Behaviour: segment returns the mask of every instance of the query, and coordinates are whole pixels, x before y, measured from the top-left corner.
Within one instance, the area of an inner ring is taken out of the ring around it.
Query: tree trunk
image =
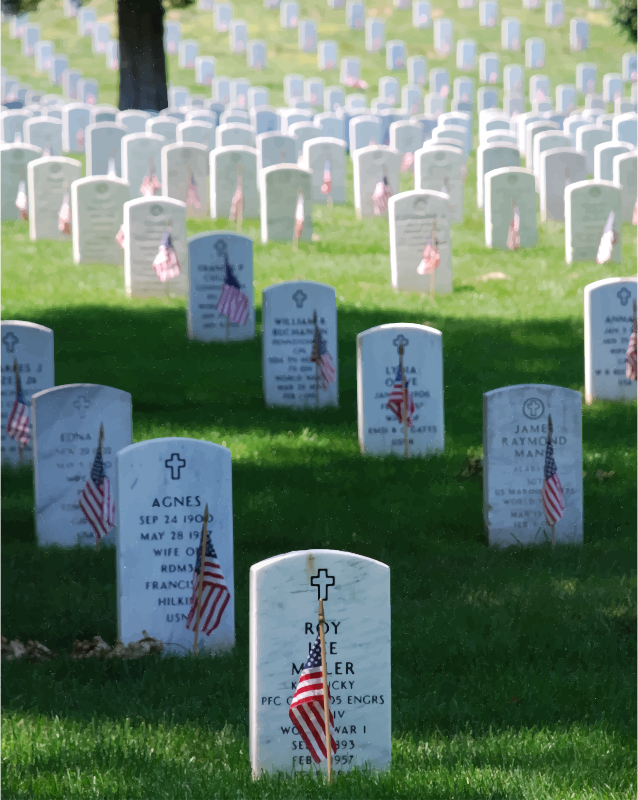
[[[118,0],[120,79],[119,110],[135,109],[150,111],[160,111],[168,106],[165,57],[164,48],[164,10],[161,0]]]

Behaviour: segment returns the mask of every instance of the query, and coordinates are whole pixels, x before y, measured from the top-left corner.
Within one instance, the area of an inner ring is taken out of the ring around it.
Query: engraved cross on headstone
[[[186,466],[186,461],[180,457],[178,453],[172,453],[170,459],[165,460],[165,467],[171,470],[171,478],[174,480],[179,480],[181,476],[181,469]]]
[[[620,302],[623,307],[627,305],[629,300],[631,297],[631,291],[627,287],[623,287],[617,292],[617,296]]]
[[[16,345],[19,343],[19,339],[11,330],[2,337],[2,341],[6,348],[9,353],[13,353]]]
[[[393,340],[393,344],[398,350],[401,345],[405,348],[409,344],[409,340],[402,334],[400,334]]]
[[[300,289],[298,289],[292,296],[292,298],[295,303],[297,308],[301,309],[303,306],[307,298],[307,294]]]
[[[86,416],[86,412],[90,405],[90,401],[83,394],[76,399],[73,403],[74,408],[80,412],[80,417],[83,418]]]
[[[318,570],[318,575],[311,577],[311,585],[317,587],[318,595],[318,599],[325,601],[328,601],[328,586],[335,586],[335,577],[328,575],[328,571],[322,568]]]

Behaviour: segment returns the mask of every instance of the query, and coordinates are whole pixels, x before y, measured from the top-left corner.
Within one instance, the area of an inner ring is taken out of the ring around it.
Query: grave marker
[[[41,148],[45,154],[56,156],[62,155],[62,122],[54,117],[46,116],[39,116],[37,117],[32,117],[24,122],[23,127],[25,143]]]
[[[584,181],[587,176],[586,158],[585,154],[566,147],[553,148],[540,154],[538,169],[540,190],[540,202],[541,220],[553,219],[562,223],[565,219],[565,189],[569,184]]]
[[[437,144],[436,146],[424,147],[415,153],[415,189],[446,193],[450,198],[451,222],[462,222],[464,217],[463,182],[463,176],[464,160],[461,152],[447,145]]]
[[[28,175],[27,170],[29,162],[42,156],[42,150],[34,145],[22,144],[0,144],[0,177],[1,181],[0,198],[1,212],[0,217],[2,221],[9,220],[17,220],[19,216],[19,211],[15,204],[20,185],[22,181],[26,184]]]
[[[60,210],[66,195],[70,205],[71,184],[80,177],[82,163],[76,160],[62,157],[45,157],[29,162],[27,169],[28,174],[29,210],[29,231],[31,240],[46,239],[60,240],[59,219]]]
[[[121,141],[122,174],[124,180],[129,183],[130,199],[134,199],[143,196],[142,187],[145,177],[152,181],[153,174],[156,178],[159,185],[154,189],[154,194],[161,194],[161,151],[166,142],[163,136],[149,133],[136,133],[124,136]],[[150,191],[150,182],[148,190]]]
[[[259,173],[261,240],[264,244],[270,241],[292,241],[295,228],[295,216],[300,192],[303,196],[304,219],[301,240],[309,242],[312,238],[312,174],[309,170],[291,165],[278,164],[261,169]]]
[[[485,236],[486,246],[501,249],[508,249],[508,233],[515,209],[518,209],[520,222],[519,226],[520,248],[535,247],[537,243],[536,199],[535,177],[531,170],[510,167],[492,170],[485,177]]]
[[[401,156],[399,152],[389,147],[383,146],[367,146],[355,151],[352,155],[355,209],[359,217],[370,217],[375,215],[374,208],[373,194],[380,181],[386,178],[392,194],[396,193],[400,187],[399,175]]]
[[[207,217],[209,210],[209,185],[208,181],[209,163],[209,151],[206,146],[193,143],[176,143],[162,146],[161,155],[162,196],[185,202],[187,217]]]
[[[549,414],[552,418],[554,455],[565,498],[565,513],[554,529],[557,543],[581,544],[583,539],[582,438],[580,392],[562,387],[532,384],[503,387],[483,394],[483,476],[484,522],[490,546],[545,544],[551,540],[551,530],[544,517],[541,499]]]
[[[112,122],[97,122],[87,126],[85,130],[86,170],[87,176],[106,176],[111,168],[115,167],[115,177],[121,176],[121,140],[127,133],[127,129],[122,125]]]
[[[216,148],[210,154],[210,214],[212,218],[230,218],[234,195],[241,180],[242,190],[242,218],[258,218],[260,211],[260,202],[257,181],[257,166],[258,152],[254,148],[242,146]]]
[[[123,641],[137,640],[147,633],[161,640],[169,653],[185,654],[193,650],[194,632],[185,627],[191,606],[193,573],[200,547],[204,508],[209,510],[208,528],[213,548],[229,594],[217,627],[208,636],[200,629],[198,637],[198,649],[215,652],[232,648],[235,640],[234,623],[234,569],[231,458],[229,449],[210,442],[176,437],[154,439],[137,443],[121,450],[116,456],[117,508],[117,560],[118,638]]]
[[[622,252],[622,227],[620,223],[622,214],[620,189],[614,186],[611,182],[587,180],[571,184],[565,188],[565,240],[566,262],[570,264],[576,261],[591,261],[595,262],[605,226],[611,211],[615,214],[614,227],[617,238],[613,249],[612,260],[620,263]]]
[[[71,185],[71,195],[73,256],[75,264],[96,263],[121,265],[121,250],[115,238],[123,221],[123,204],[129,200],[129,184],[122,179],[97,176],[91,176],[75,180]]]
[[[635,152],[616,156],[613,161],[613,183],[621,192],[621,204],[622,222],[628,222],[632,221],[634,210],[636,206],[637,188],[637,156]]]

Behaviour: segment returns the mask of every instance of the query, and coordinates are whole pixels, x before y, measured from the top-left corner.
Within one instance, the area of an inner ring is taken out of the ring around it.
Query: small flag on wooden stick
[[[66,235],[71,235],[71,220],[70,197],[68,192],[65,192],[63,199],[62,204],[59,210],[58,217],[58,228],[60,232]]]
[[[294,220],[293,246],[294,250],[297,250],[299,240],[303,232],[305,219],[304,196],[301,188],[298,189]]]
[[[173,246],[171,235],[169,229],[164,234],[157,254],[153,262],[153,267],[160,281],[164,282],[180,275],[181,267],[176,252]]]
[[[14,359],[13,370],[15,374],[15,399],[7,423],[6,434],[18,442],[18,452],[20,460],[22,460],[22,449],[30,440],[30,427],[29,410],[26,404],[22,390],[18,364],[17,359]]]
[[[626,354],[626,378],[629,380],[637,381],[638,377],[637,360],[638,362],[637,347],[637,307],[636,300],[633,300],[633,307],[632,332],[631,333]]]
[[[506,245],[509,250],[518,250],[520,247],[520,214],[518,206],[515,204],[515,200],[512,200],[512,214],[507,237]]]
[[[104,426],[101,424],[96,452],[89,477],[86,482],[79,503],[81,510],[94,531],[96,538],[96,549],[99,545],[99,541],[111,531],[115,525],[115,505],[112,493],[110,480],[106,475],[103,454]]]
[[[19,211],[19,218],[22,220],[28,221],[29,218],[28,213],[28,204],[25,181],[20,181],[19,184],[15,204]]]
[[[237,225],[237,231],[241,233],[243,218],[243,206],[244,202],[243,189],[243,169],[241,164],[238,164],[237,169],[237,181],[235,191],[231,200],[231,204],[229,217],[230,221],[236,221]]]
[[[563,490],[558,474],[554,453],[552,440],[553,428],[551,415],[548,416],[544,473],[541,496],[543,510],[547,524],[551,526],[552,534],[552,544],[555,544],[555,525],[563,516],[565,509],[565,504]]]
[[[603,264],[607,263],[611,260],[613,253],[613,248],[617,241],[617,234],[614,228],[615,215],[613,211],[610,211],[601,239],[598,250],[596,259],[598,264]]]

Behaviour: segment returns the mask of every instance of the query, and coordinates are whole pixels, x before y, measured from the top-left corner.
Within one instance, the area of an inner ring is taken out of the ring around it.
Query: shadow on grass
[[[36,320],[56,330],[56,382],[97,382],[125,389],[133,394],[134,430],[139,439],[183,428],[197,436],[212,426],[227,436],[292,436],[290,448],[235,461],[233,472],[238,646],[232,655],[217,659],[150,659],[143,662],[58,662],[42,665],[4,664],[4,701],[7,708],[85,719],[102,717],[193,722],[216,727],[243,724],[248,703],[248,568],[258,560],[293,549],[327,547],[354,551],[387,562],[392,570],[393,659],[393,726],[396,733],[413,733],[527,726],[613,723],[618,729],[631,730],[635,719],[635,470],[622,451],[634,448],[635,408],[604,403],[585,412],[584,445],[613,476],[602,484],[590,470],[585,478],[586,546],[493,552],[483,547],[482,481],[458,479],[469,448],[481,452],[483,391],[524,381],[578,387],[582,384],[582,326],[566,321],[538,320],[511,324],[441,320],[433,311],[402,319],[443,329],[446,426],[446,453],[426,460],[362,459],[356,445],[356,333],[378,324],[397,321],[395,314],[344,309],[339,312],[340,409],[321,412],[265,409],[261,396],[261,340],[235,345],[206,345],[186,340],[184,310],[173,308],[125,310],[93,307],[45,312]],[[3,473],[3,632],[11,637],[36,638],[68,654],[73,640],[99,634],[112,643],[116,637],[115,556],[112,550],[36,548],[33,527],[30,471]],[[307,428],[339,441],[339,449],[320,449],[299,435]]]

